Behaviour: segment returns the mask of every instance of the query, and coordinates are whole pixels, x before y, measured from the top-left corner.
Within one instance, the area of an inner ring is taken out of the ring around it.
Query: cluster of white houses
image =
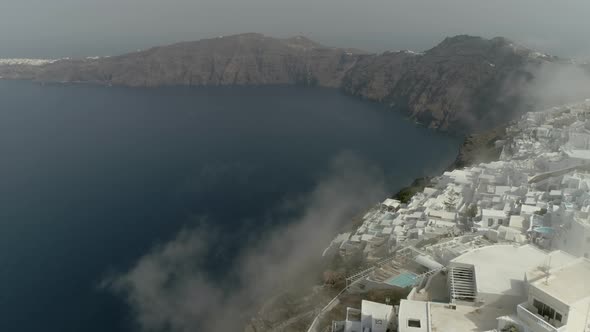
[[[350,309],[345,320],[333,323],[333,331],[354,332],[384,332],[389,331],[412,332],[494,331],[525,332],[590,332],[590,101],[527,114],[517,123],[507,129],[508,139],[496,142],[503,150],[498,161],[446,172],[433,180],[431,184],[405,204],[389,198],[364,215],[363,223],[354,233],[340,234],[326,251],[346,257],[359,254],[368,261],[377,262],[374,267],[350,280],[355,286],[350,291],[372,287],[397,287],[411,289],[407,298],[397,306],[364,301],[360,310]]]

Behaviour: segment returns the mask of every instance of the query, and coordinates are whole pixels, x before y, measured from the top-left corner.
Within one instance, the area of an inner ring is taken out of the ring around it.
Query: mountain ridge
[[[0,77],[30,79],[43,82],[77,82],[138,87],[149,87],[171,85],[201,86],[298,84],[342,89],[347,94],[386,104],[407,113],[409,117],[429,127],[452,132],[474,132],[495,126],[513,118],[513,113],[526,103],[518,92],[535,80],[535,70],[547,64],[562,65],[563,60],[530,50],[502,37],[488,39],[466,35],[445,38],[441,43],[421,53],[402,51],[373,54],[359,50],[324,46],[303,36],[279,39],[256,33],[247,33],[154,47],[144,50],[111,57],[80,59],[64,59],[32,68],[28,66],[0,66]]]

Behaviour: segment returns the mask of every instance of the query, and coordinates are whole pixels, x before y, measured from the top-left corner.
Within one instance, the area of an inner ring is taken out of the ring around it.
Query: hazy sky
[[[407,48],[417,50],[429,49],[447,35],[468,34],[490,37],[502,35],[530,46],[562,56],[587,56],[590,52],[590,1],[586,0],[387,0],[0,0],[0,57],[46,57],[114,54],[160,44],[245,32],[259,32],[279,37],[302,34],[328,45],[354,47],[375,51]]]

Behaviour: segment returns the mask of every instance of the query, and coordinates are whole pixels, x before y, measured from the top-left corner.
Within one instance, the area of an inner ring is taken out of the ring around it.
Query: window
[[[560,313],[556,313],[555,316],[555,320],[561,322],[562,322],[562,315]]]
[[[420,328],[421,326],[421,321],[419,320],[413,319],[409,319],[408,322],[408,327]]]
[[[547,319],[554,319],[557,321],[561,322],[562,318],[562,315],[549,306],[535,299],[533,299],[533,306],[537,309],[537,313],[544,318],[547,317]]]
[[[488,226],[492,226],[494,223],[494,222],[493,218],[488,218]]]
[[[553,319],[555,315],[555,310],[553,308],[546,306],[544,311],[543,314],[544,318],[546,316],[550,318],[548,319]]]
[[[502,225],[503,223],[503,219],[499,219],[498,222],[499,225]]]

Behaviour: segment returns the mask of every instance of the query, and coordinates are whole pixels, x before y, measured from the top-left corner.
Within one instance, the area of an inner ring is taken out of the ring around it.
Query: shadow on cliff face
[[[182,230],[172,241],[156,247],[140,259],[131,270],[103,281],[101,286],[124,297],[132,309],[137,323],[142,331],[224,331],[241,330],[245,320],[252,315],[261,301],[275,294],[279,289],[294,287],[308,287],[318,280],[319,271],[312,268],[319,259],[323,250],[337,231],[349,222],[353,216],[384,196],[384,181],[382,171],[349,154],[336,157],[329,172],[308,195],[297,200],[295,204],[304,204],[300,218],[290,221],[287,226],[272,230],[250,242],[242,252],[234,267],[224,280],[211,280],[203,267],[209,251],[216,246],[216,240],[221,234],[202,227]]]

